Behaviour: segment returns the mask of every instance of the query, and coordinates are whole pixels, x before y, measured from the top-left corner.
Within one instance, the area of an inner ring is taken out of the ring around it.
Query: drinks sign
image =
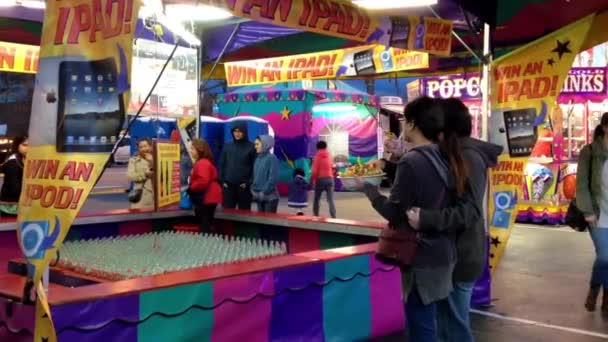
[[[561,93],[564,94],[606,94],[607,90],[606,73],[606,68],[572,68],[565,80]]]
[[[461,74],[433,77],[428,77],[423,79],[423,86],[424,94],[430,97],[437,98],[453,98],[451,97],[462,99],[476,99],[481,97],[481,87],[480,89],[481,80],[480,73],[472,73],[468,74]]]

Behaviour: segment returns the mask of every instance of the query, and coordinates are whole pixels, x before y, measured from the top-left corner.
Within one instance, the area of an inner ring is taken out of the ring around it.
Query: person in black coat
[[[0,170],[4,175],[4,179],[1,191],[0,192],[0,202],[10,203],[15,205],[19,202],[19,198],[21,193],[24,167],[24,163],[28,148],[28,136],[19,136],[13,140],[11,154],[7,160],[0,166]],[[10,215],[15,213],[9,212]]]
[[[253,166],[257,156],[253,143],[249,141],[247,124],[242,122],[236,122],[232,128],[233,142],[227,144],[223,147],[218,167],[219,171],[219,179],[223,189],[223,202],[222,207],[226,209],[234,209],[251,210],[252,197],[250,188],[253,178]]]

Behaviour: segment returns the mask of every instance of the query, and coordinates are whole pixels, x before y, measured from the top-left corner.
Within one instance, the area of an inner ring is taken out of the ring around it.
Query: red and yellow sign
[[[282,57],[236,62],[225,63],[225,70],[228,86],[238,86],[282,82],[312,79],[332,79],[343,77],[374,74],[398,71],[428,68],[428,53],[389,48],[379,45],[369,45],[361,47]]]
[[[155,142],[155,193],[156,199],[155,201],[157,209],[179,204],[181,196],[180,189],[181,189],[180,168],[181,155],[179,142]]]
[[[489,204],[489,229],[491,241],[490,260],[491,269],[495,270],[505,250],[517,215],[517,200],[521,197],[525,168],[538,140],[538,127],[545,124],[546,120],[558,105],[556,99],[572,65],[574,58],[579,51],[593,21],[594,14],[525,46],[495,61],[491,80],[492,96],[492,119],[497,124],[505,125],[506,134],[498,134],[504,139],[505,151],[509,152],[501,157],[499,163],[490,173]]]
[[[453,25],[452,21],[435,18],[412,16],[397,17],[393,18],[374,14],[345,0],[302,0],[298,1],[288,0],[199,0],[200,4],[207,4],[226,9],[236,16],[247,18],[257,21],[346,39],[369,44],[375,43],[386,46],[427,52],[444,56],[449,56],[451,51],[451,41]]]
[[[36,73],[38,68],[39,48],[38,46],[18,44],[5,42],[0,42],[0,71],[23,73]]]
[[[18,235],[21,248],[28,262],[28,278],[33,282],[37,292],[36,305],[37,314],[34,341],[57,342],[49,308],[41,281],[42,275],[67,235],[72,223],[102,172],[122,127],[130,94],[130,70],[134,31],[140,4],[139,0],[81,0],[61,1],[49,0],[46,4],[35,92],[33,98],[29,141],[30,147],[25,165],[23,184],[18,213]],[[29,62],[29,68],[33,69],[34,62]]]

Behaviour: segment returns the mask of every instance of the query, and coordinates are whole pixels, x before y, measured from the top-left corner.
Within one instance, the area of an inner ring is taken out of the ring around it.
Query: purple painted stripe
[[[258,297],[246,304],[238,304],[230,302],[226,302],[214,310],[213,326],[211,342],[234,341],[242,341],[261,342],[268,341],[272,306],[272,300]],[[228,298],[242,301],[248,300],[258,293],[270,295],[274,292],[273,275],[272,271],[238,277],[219,280],[214,282],[213,297],[214,306]]]
[[[320,263],[311,265],[278,271],[274,272],[275,292],[280,294],[272,300],[272,316],[270,334],[270,341],[288,341],[292,342],[301,341],[324,341],[323,324],[323,292],[322,287],[313,285],[311,283],[324,281],[324,264]],[[303,289],[300,291],[286,291],[285,288],[296,289]]]
[[[86,331],[63,330],[67,327],[86,327],[90,328],[103,325],[107,322],[117,319],[121,319],[131,321],[139,321],[139,295],[131,295],[129,296],[117,297],[89,302],[52,306],[51,309],[56,331],[58,332],[58,341],[66,342],[105,341],[114,341],[137,342],[137,325],[128,325],[117,322],[112,323],[98,330]]]
[[[7,325],[0,327],[0,341],[28,342],[32,340],[34,328],[35,309],[33,305],[25,305],[18,303],[11,302],[5,298],[0,298],[0,321]],[[12,316],[8,316],[9,311],[8,306],[10,304],[12,311]],[[6,326],[10,327],[11,332],[8,331]],[[19,334],[14,334],[18,331],[23,331]]]
[[[486,255],[487,253],[486,261],[483,273],[480,279],[476,283],[473,290],[473,296],[472,294],[471,304],[473,307],[486,306],[491,304],[491,275],[489,265],[489,251],[490,249],[489,238],[488,236],[487,241]]]
[[[401,274],[399,269],[396,268],[389,272],[378,271],[371,276],[370,281],[371,328],[371,337],[379,337],[388,335],[392,332],[401,331],[405,328],[405,319],[401,283]],[[374,256],[370,256],[370,273],[380,268],[386,269],[388,266],[378,262]]]
[[[349,136],[349,153],[351,156],[362,157],[369,157],[378,154],[377,135],[364,138],[358,138],[353,136]]]

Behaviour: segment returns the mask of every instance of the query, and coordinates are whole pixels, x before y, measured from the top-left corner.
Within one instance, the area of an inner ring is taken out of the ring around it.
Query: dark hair
[[[296,176],[300,176],[305,177],[305,171],[301,168],[296,168],[293,173],[293,177],[295,178]]]
[[[600,139],[604,138],[604,126],[608,126],[608,112],[604,113],[601,118],[600,122],[601,123],[597,125],[594,131],[594,135],[593,137],[594,141]]]
[[[19,146],[29,139],[27,135],[20,135],[22,136],[18,136],[13,139],[11,149],[11,153],[17,154],[21,154],[19,152]]]
[[[444,157],[448,160],[450,168],[455,180],[456,191],[460,196],[464,193],[466,186],[468,175],[468,171],[463,157],[461,145],[459,137],[453,129],[446,129],[446,116],[444,110],[444,101],[439,99],[434,99],[424,96],[416,99],[408,104],[404,110],[404,116],[407,122],[412,123],[423,135],[427,139],[438,144]]]
[[[323,150],[327,148],[327,143],[324,141],[319,141],[316,145],[317,150]]]
[[[441,99],[445,117],[445,127],[455,132],[458,137],[470,137],[472,132],[472,119],[468,107],[460,100],[456,98]]]
[[[192,145],[197,152],[198,156],[198,160],[203,159],[207,159],[212,162],[213,162],[213,155],[211,149],[209,145],[206,141],[201,139],[196,138],[192,140]]]
[[[145,137],[143,138],[141,138],[137,140],[137,145],[138,147],[141,142],[145,142],[147,143],[151,146],[153,145],[152,140],[152,139]]]

